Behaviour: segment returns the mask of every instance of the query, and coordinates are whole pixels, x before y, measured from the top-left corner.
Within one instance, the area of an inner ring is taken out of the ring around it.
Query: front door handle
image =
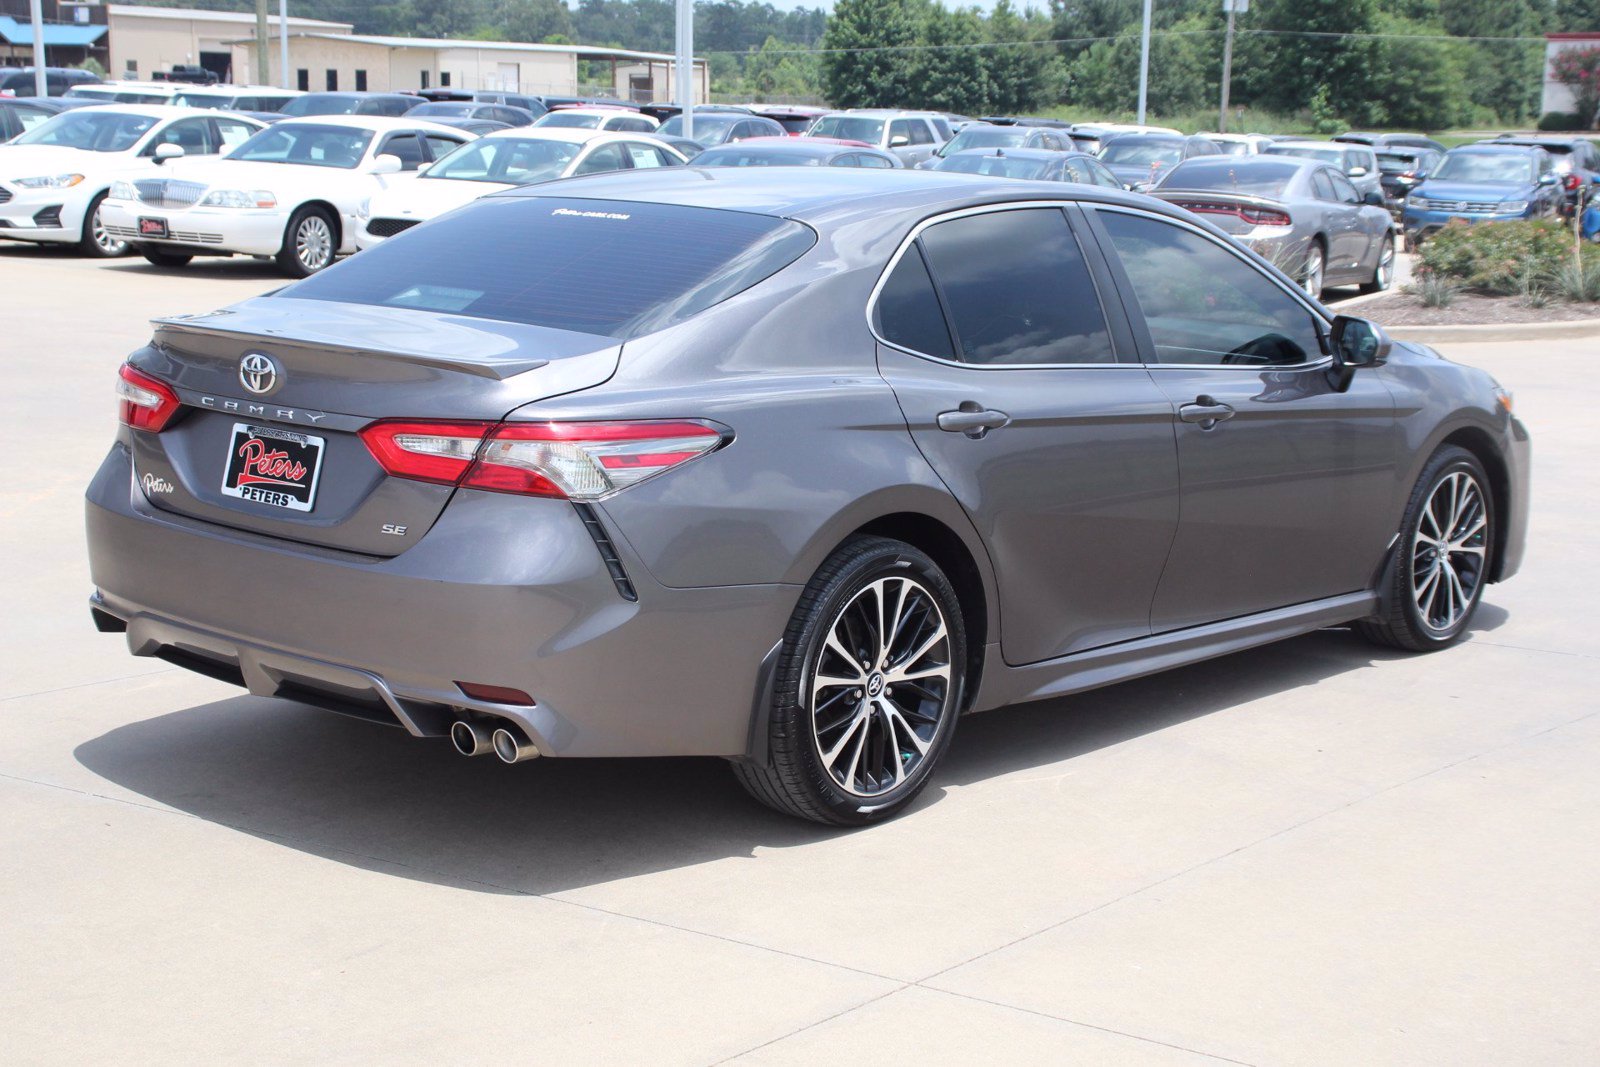
[[[1209,395],[1201,395],[1192,403],[1181,405],[1178,409],[1179,418],[1185,423],[1198,424],[1202,430],[1211,430],[1217,423],[1232,418],[1236,410],[1229,405],[1217,401]]]
[[[1010,423],[1010,417],[1004,412],[984,408],[976,401],[963,401],[956,411],[941,412],[937,416],[937,424],[941,430],[949,432],[960,432],[973,439],[982,439],[990,429],[1000,428]]]

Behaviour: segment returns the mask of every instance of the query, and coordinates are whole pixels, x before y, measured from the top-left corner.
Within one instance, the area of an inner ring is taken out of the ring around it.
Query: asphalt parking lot
[[[901,820],[858,833],[789,821],[748,801],[717,760],[542,762],[511,768],[313,709],[267,700],[128,652],[89,623],[80,495],[112,438],[114,369],[156,315],[206,310],[283,283],[263,264],[205,260],[182,272],[0,245],[6,460],[0,526],[7,567],[0,678],[0,1062],[22,1063],[375,1062],[809,1062],[846,1057],[922,1063],[1593,1064],[1600,981],[1600,626],[1600,478],[1588,456],[1595,418],[1585,387],[1600,340],[1451,346],[1446,355],[1489,368],[1511,390],[1535,438],[1534,510],[1524,573],[1489,592],[1470,641],[1433,657],[1381,652],[1337,629],[1087,695],[967,718],[932,785]],[[240,576],[240,597],[294,597]]]

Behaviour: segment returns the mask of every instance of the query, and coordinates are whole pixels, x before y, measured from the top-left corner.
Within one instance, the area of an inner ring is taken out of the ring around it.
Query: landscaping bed
[[[1471,293],[1459,293],[1448,307],[1428,307],[1416,295],[1400,292],[1362,302],[1350,312],[1387,326],[1482,325],[1534,323],[1600,319],[1600,303],[1551,302],[1542,307],[1529,306],[1521,296],[1488,296]]]

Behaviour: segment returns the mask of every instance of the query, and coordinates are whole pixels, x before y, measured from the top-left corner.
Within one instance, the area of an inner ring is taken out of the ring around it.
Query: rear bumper
[[[270,696],[282,696],[404,726],[416,736],[442,736],[461,708],[513,720],[546,756],[744,755],[763,659],[780,636],[800,590],[780,585],[671,589],[659,586],[638,562],[623,558],[638,599],[624,600],[577,512],[567,503],[462,490],[425,536],[400,556],[384,559],[297,545],[175,515],[151,506],[135,483],[129,451],[117,444],[87,491],[87,528],[96,620],[103,630],[124,628],[132,654],[159,657]],[[461,681],[510,687],[533,695],[532,708],[468,700],[455,685]]]

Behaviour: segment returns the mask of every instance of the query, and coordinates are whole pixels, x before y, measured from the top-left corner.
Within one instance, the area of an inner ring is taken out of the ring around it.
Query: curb
[[[1380,323],[1391,338],[1418,343],[1483,343],[1600,337],[1600,317],[1556,322],[1509,324],[1457,325],[1409,325],[1389,326]]]

